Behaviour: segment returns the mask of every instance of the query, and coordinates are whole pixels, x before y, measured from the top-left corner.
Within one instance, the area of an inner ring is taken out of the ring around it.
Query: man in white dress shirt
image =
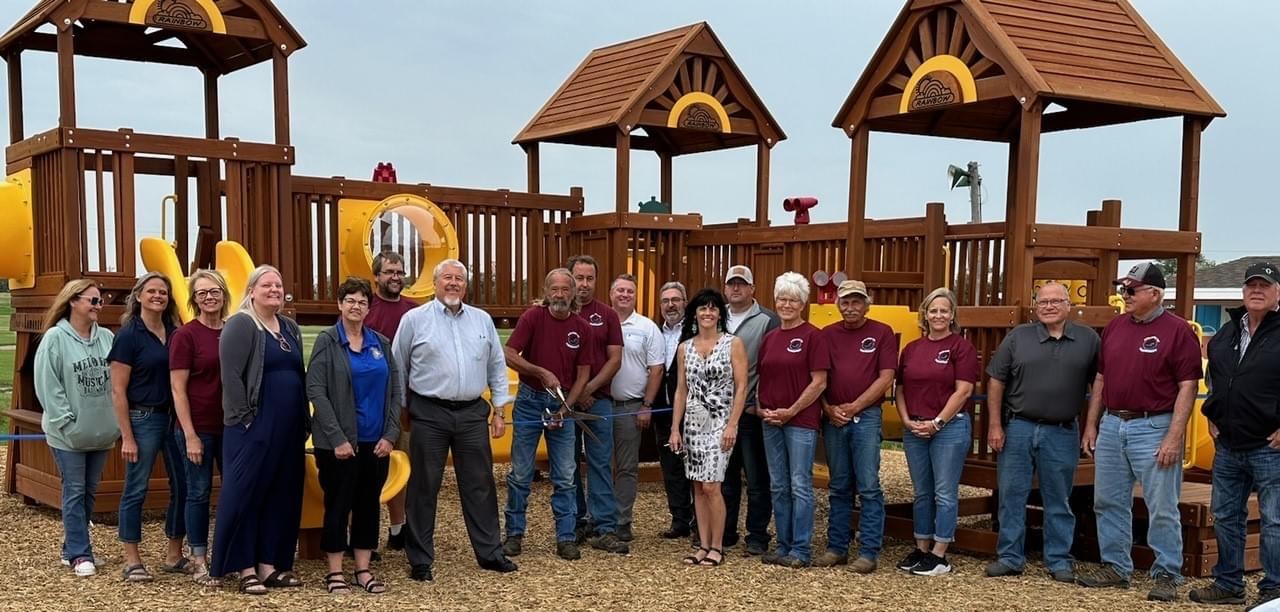
[[[392,347],[409,389],[407,400],[413,431],[410,450],[411,475],[408,485],[408,519],[410,530],[406,551],[413,580],[432,581],[437,500],[447,456],[451,450],[467,531],[478,562],[482,569],[508,573],[518,567],[503,554],[489,437],[500,438],[504,432],[503,407],[511,403],[503,347],[492,320],[486,311],[464,304],[469,272],[462,262],[452,259],[439,263],[433,271],[436,298],[404,315]],[[492,407],[481,398],[486,388],[492,393]]]

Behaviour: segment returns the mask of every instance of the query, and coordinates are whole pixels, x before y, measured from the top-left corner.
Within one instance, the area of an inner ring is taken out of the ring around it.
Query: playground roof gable
[[[786,137],[707,23],[699,23],[596,49],[591,52],[513,140],[514,145],[544,142],[613,147],[616,133],[643,128],[647,136],[632,136],[632,147],[679,155],[762,143],[770,147]]]
[[[1126,0],[908,0],[832,124],[851,133],[857,124],[869,120],[872,130],[1004,141],[1015,137],[1017,112],[1038,100],[1065,108],[1045,113],[1044,132],[1082,128],[1172,116],[1197,116],[1208,120],[1226,113]]]
[[[226,74],[270,59],[276,49],[288,55],[307,44],[270,0],[42,0],[0,38],[0,56],[7,58],[23,50],[56,51],[57,35],[36,31],[48,23],[61,30],[71,27],[76,55],[114,59],[193,66],[217,74]]]

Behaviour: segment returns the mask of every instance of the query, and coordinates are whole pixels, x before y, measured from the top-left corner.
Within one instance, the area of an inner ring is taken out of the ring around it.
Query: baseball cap
[[[846,280],[839,284],[837,291],[837,297],[842,298],[854,295],[859,295],[865,298],[869,298],[869,294],[864,282],[857,280]]]
[[[1162,289],[1166,288],[1166,284],[1163,273],[1158,266],[1150,262],[1146,262],[1135,265],[1131,268],[1126,275],[1112,282],[1116,285],[1122,285],[1130,288],[1143,285],[1157,287]]]
[[[742,265],[735,265],[730,267],[726,275],[725,280],[726,285],[730,281],[736,278],[741,279],[749,285],[754,285],[752,272],[749,267]]]
[[[1264,278],[1274,284],[1280,284],[1280,273],[1275,266],[1268,262],[1260,262],[1250,265],[1246,270],[1244,280],[1242,284],[1247,283],[1254,278]]]

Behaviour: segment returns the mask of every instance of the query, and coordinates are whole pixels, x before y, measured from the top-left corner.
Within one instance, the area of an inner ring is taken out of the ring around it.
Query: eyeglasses
[[[1034,303],[1039,307],[1043,308],[1056,307],[1060,307],[1069,303],[1069,300],[1060,298],[1056,299],[1048,299],[1038,300]]]
[[[105,302],[99,297],[91,297],[77,296],[76,300],[77,299],[83,299],[87,301],[92,306],[100,306]]]
[[[194,297],[198,300],[203,300],[207,298],[220,298],[224,295],[222,289],[212,288],[214,289],[198,290],[194,292]]]
[[[1121,286],[1117,288],[1117,293],[1122,296],[1130,297],[1135,296],[1137,292],[1148,289],[1152,289],[1154,287],[1147,286],[1143,286],[1133,287]]]
[[[685,303],[686,300],[683,298],[665,298],[660,300],[660,304],[665,305],[680,304]]]
[[[385,275],[395,277],[402,277],[406,276],[406,272],[401,270],[383,270],[378,274]]]
[[[268,329],[267,331],[278,341],[280,349],[286,352],[292,352],[291,346],[286,337],[281,333],[274,332]]]
[[[366,308],[369,306],[369,302],[366,300],[362,300],[350,298],[346,298],[341,302],[345,306],[355,308]]]

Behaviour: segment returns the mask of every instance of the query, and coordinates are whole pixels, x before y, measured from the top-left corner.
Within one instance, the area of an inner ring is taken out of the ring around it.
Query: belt
[[[1107,413],[1126,421],[1160,415],[1169,413],[1167,411],[1144,411],[1122,410],[1108,408]]]
[[[458,401],[426,396],[418,396],[427,401],[453,410],[465,409],[472,406],[477,402],[481,400],[479,398]]]
[[[909,418],[910,420],[920,422],[932,422],[935,417],[924,417],[920,416],[910,415]]]
[[[1023,416],[1015,413],[1011,418],[1026,421],[1040,425],[1055,426],[1069,429],[1076,425],[1077,420],[1073,419],[1065,421],[1059,421],[1044,419]]]
[[[643,398],[631,398],[633,399],[618,400],[614,400],[614,403],[618,405],[624,405],[639,404],[643,402]]]

